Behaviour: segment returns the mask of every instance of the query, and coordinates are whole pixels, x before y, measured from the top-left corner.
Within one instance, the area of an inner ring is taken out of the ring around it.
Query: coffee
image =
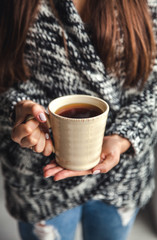
[[[63,106],[58,109],[57,109],[55,113],[61,116],[69,118],[81,119],[94,117],[99,115],[103,113],[103,112],[100,108],[96,106],[91,104],[79,103],[73,103],[75,104],[70,104]]]

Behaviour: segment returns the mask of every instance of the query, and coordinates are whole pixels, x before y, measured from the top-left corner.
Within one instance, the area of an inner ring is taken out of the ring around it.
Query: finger
[[[21,140],[20,146],[22,147],[29,148],[33,146],[37,145],[37,144],[39,141],[41,136],[41,132],[39,128],[36,128],[33,132],[33,133],[25,137]]]
[[[39,132],[41,133],[40,136],[40,137],[37,143],[33,148],[34,151],[38,153],[40,153],[44,151],[45,145],[46,140],[45,135],[43,132]]]
[[[91,170],[79,171],[65,170],[61,170],[63,171],[59,171],[56,175],[55,173],[54,180],[56,181],[71,177],[80,176],[82,176],[92,174],[92,171]]]
[[[45,111],[43,107],[38,104],[31,101],[23,101],[19,103],[16,106],[16,115],[15,126],[17,126],[23,122],[24,122],[27,116],[30,115],[34,116],[37,120],[37,121],[42,122],[46,122],[47,120],[45,113]]]
[[[58,166],[58,165],[55,160],[51,160],[51,162],[44,167],[43,170],[44,171],[45,171],[51,168]]]
[[[11,136],[12,140],[18,143],[20,143],[23,138],[27,136],[32,134],[33,132],[39,125],[38,120],[37,122],[34,118],[33,120],[31,120],[28,122],[24,124],[22,124],[18,126],[13,128],[12,131]]]
[[[48,140],[46,136],[45,147],[43,153],[44,156],[49,156],[53,151],[54,153],[54,148],[52,142],[50,138]]]
[[[47,170],[44,171],[44,177],[47,178],[53,176],[59,172],[63,170],[63,168],[59,166],[55,166],[57,167],[52,167]]]
[[[119,163],[119,158],[114,156],[111,154],[110,154],[106,156],[104,160],[97,165],[97,166],[92,169],[93,174],[100,173],[107,173],[109,171]]]

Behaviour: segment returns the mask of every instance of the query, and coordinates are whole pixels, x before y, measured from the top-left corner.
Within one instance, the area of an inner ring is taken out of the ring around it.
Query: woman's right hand
[[[35,152],[40,153],[42,152],[45,156],[49,156],[53,151],[53,145],[49,135],[49,131],[48,127],[46,123],[47,119],[45,113],[45,109],[40,105],[32,101],[28,100],[25,100],[18,103],[17,104],[15,109],[15,113],[16,115],[14,127],[13,126],[11,137],[13,141],[17,143],[23,148],[30,148],[34,150]],[[31,115],[35,118],[30,120],[26,121],[25,122],[26,118],[30,115]]]

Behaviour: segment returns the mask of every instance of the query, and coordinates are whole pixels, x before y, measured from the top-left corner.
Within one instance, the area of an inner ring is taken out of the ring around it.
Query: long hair
[[[120,52],[118,52],[117,43],[120,43],[121,39],[121,35],[123,35],[123,47],[124,49],[122,58],[123,60],[123,69],[125,70],[126,74],[124,85],[132,87],[139,85],[143,87],[149,76],[155,58],[156,48],[155,39],[152,27],[152,21],[147,4],[147,0],[115,0],[96,0],[86,0],[86,10],[92,22],[93,41],[99,55],[107,70],[115,72],[118,77],[121,70],[121,65],[117,59],[120,58]],[[28,30],[34,19],[37,13],[40,0],[1,0],[0,7],[0,92],[4,91],[17,82],[22,82],[26,80],[29,75],[29,70],[24,59],[24,52],[26,39]],[[49,0],[52,7],[53,5],[53,0]]]

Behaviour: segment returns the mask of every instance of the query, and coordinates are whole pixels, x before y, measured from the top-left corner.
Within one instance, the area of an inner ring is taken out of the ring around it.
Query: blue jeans
[[[123,224],[121,216],[117,208],[113,206],[107,204],[101,201],[92,201],[87,202],[83,205],[77,207],[67,211],[52,219],[46,221],[46,225],[51,225],[55,230],[56,228],[60,237],[55,239],[68,240],[75,240],[75,233],[77,225],[81,220],[82,226],[83,240],[126,240],[129,232],[133,224],[138,211],[137,208],[133,213],[130,218],[127,224]],[[19,222],[19,230],[22,240],[38,240],[33,231],[34,226],[28,223]],[[42,238],[45,239],[47,238]]]

